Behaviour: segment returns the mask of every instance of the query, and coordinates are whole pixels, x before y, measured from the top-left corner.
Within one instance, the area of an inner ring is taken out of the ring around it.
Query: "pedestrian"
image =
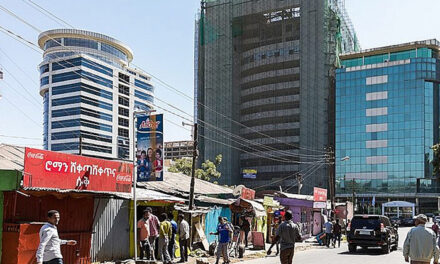
[[[434,232],[430,229],[425,226],[427,219],[426,215],[420,214],[415,217],[415,226],[408,232],[403,248],[403,254],[406,262],[411,261],[411,264],[427,264],[431,263],[431,259],[434,258],[434,264],[438,264],[439,254],[439,249],[436,243],[436,237]]]
[[[340,247],[341,238],[342,228],[340,224],[339,223],[339,219],[336,219],[336,221],[333,227],[333,243],[336,247],[336,240],[338,243],[338,247]]]
[[[143,217],[139,220],[137,225],[138,243],[140,247],[140,259],[144,258],[145,255],[148,260],[152,257],[151,256],[149,238],[149,230],[150,230],[148,218],[148,211],[144,209],[143,213]]]
[[[190,232],[190,228],[188,222],[184,219],[184,215],[179,213],[178,218],[178,228],[177,232],[179,235],[179,239],[180,249],[181,259],[178,263],[183,263],[188,261],[188,251]]]
[[[274,245],[276,245],[276,251],[277,249],[276,256],[278,256],[279,252],[279,240],[275,240],[276,234],[276,232],[279,226],[282,222],[282,218],[281,216],[275,219],[275,223],[272,224],[272,243],[267,252],[267,255],[269,255],[273,252],[271,250]]]
[[[295,242],[300,242],[302,239],[300,235],[299,227],[291,220],[293,216],[291,211],[287,210],[284,215],[285,221],[281,223],[276,232],[276,236],[275,240],[280,242],[280,247],[281,251],[280,254],[280,258],[281,264],[292,264],[294,253]]]
[[[248,246],[248,237],[250,230],[250,224],[248,220],[247,220],[245,216],[242,216],[241,219],[241,225],[240,227],[244,232],[245,247],[247,248]]]
[[[217,227],[217,232],[210,232],[211,235],[217,235],[219,236],[218,241],[216,258],[216,262],[214,263],[218,264],[221,257],[223,257],[223,263],[226,264],[230,263],[228,254],[227,250],[230,239],[229,235],[231,231],[229,226],[227,222],[225,222],[224,218],[220,216],[218,219],[219,223]]]
[[[54,210],[50,210],[47,214],[47,223],[42,226],[39,233],[40,241],[36,254],[37,264],[63,264],[63,258],[61,252],[61,245],[65,244],[73,246],[78,243],[74,240],[61,240],[59,237],[57,227],[60,219],[60,215],[58,211]]]
[[[439,231],[439,227],[435,220],[434,221],[434,222],[431,228],[432,228],[432,229],[436,235],[437,238]]]
[[[324,225],[325,229],[326,241],[326,247],[329,247],[330,245],[330,243],[332,239],[332,233],[333,225],[331,221],[331,219],[329,219]]]
[[[160,225],[159,220],[153,213],[152,215],[152,210],[150,206],[145,209],[147,216],[149,228],[149,235],[150,255],[150,260],[156,260],[156,256],[155,252],[156,246],[156,242],[159,235],[159,229]]]
[[[168,251],[168,247],[169,241],[172,235],[172,227],[170,221],[168,221],[166,213],[162,213],[160,216],[160,221],[159,242],[159,250],[160,260],[165,264],[173,263],[171,261],[171,259]]]
[[[172,228],[172,234],[169,242],[168,249],[170,256],[171,260],[173,261],[175,257],[175,238],[177,231],[177,223],[174,221],[173,216],[174,218],[173,213],[169,212],[168,215],[168,220],[170,221]]]

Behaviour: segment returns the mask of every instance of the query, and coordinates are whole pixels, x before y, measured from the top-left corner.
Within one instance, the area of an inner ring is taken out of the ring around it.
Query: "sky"
[[[128,0],[124,1],[108,0],[91,1],[81,0],[70,1],[32,0],[40,5],[76,28],[98,32],[115,38],[130,46],[134,54],[133,63],[162,81],[189,96],[193,96],[194,78],[194,22],[199,6],[199,0]],[[39,74],[37,68],[42,59],[41,54],[0,32],[0,64],[4,72],[4,80],[0,80],[0,143],[5,143],[38,147],[42,147],[43,121],[42,99],[39,93]],[[345,4],[363,49],[433,38],[440,38],[440,20],[436,19],[440,4],[439,0],[418,0],[416,5],[414,0],[347,0]],[[27,0],[0,0],[0,5],[15,13],[41,31],[63,27],[33,8]],[[153,78],[153,83],[156,87],[155,96],[169,105],[160,102],[156,99],[156,104],[169,110],[174,110],[168,106],[172,105],[193,114],[193,101],[167,89],[167,87]],[[0,26],[9,30],[34,43],[37,42],[39,32],[0,10]],[[165,141],[191,139],[190,132],[181,127],[182,118],[165,112]]]

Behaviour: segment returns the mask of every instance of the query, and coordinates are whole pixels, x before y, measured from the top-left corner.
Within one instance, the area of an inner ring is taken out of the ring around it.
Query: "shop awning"
[[[143,188],[137,188],[136,191],[136,199],[139,201],[162,201],[180,203],[185,203],[185,200],[181,198],[163,193],[157,191],[145,189]],[[133,199],[133,188],[131,194],[127,193],[117,193],[116,196],[125,199]]]
[[[244,198],[238,198],[236,201],[231,204],[231,206],[242,207],[247,208],[251,207],[252,208],[254,212],[256,217],[259,217],[266,216],[266,212],[262,204],[252,200],[242,199]]]

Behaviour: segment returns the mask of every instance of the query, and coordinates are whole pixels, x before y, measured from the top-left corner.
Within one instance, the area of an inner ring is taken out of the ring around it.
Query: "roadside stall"
[[[262,204],[252,200],[248,200],[243,198],[239,198],[229,206],[232,212],[233,225],[240,225],[240,218],[244,216],[250,223],[251,226],[250,239],[248,237],[248,241],[250,241],[255,249],[264,249],[265,245],[265,235],[267,232],[267,217],[266,212]]]
[[[47,211],[54,209],[60,212],[61,219],[58,227],[60,239],[77,240],[76,246],[62,246],[62,252],[65,263],[81,263],[86,264],[92,262],[91,251],[92,234],[98,219],[102,217],[100,207],[95,202],[97,198],[112,198],[119,192],[131,192],[133,164],[98,159],[36,149],[26,148],[24,158],[23,183],[19,190],[4,193],[4,226],[2,263],[34,263],[36,250],[39,242],[39,230],[46,220]],[[105,241],[108,233],[102,231],[99,235]]]
[[[266,242],[268,243],[272,243],[272,238],[275,234],[274,231],[274,227],[277,223],[277,217],[281,216],[280,215],[280,210],[282,207],[279,202],[274,200],[272,196],[264,196],[263,203],[263,205],[266,211],[267,217],[267,223]]]
[[[281,192],[277,192],[274,199],[280,203],[287,210],[291,210],[293,214],[293,221],[299,225],[301,231],[301,235],[303,238],[307,238],[311,237],[312,233],[313,223],[313,196],[285,193]]]

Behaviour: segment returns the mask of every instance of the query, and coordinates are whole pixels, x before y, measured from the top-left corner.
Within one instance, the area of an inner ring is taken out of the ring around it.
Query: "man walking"
[[[50,210],[47,214],[47,218],[48,222],[41,227],[39,235],[40,239],[40,243],[37,250],[36,254],[37,264],[63,264],[63,258],[61,252],[60,245],[66,244],[74,246],[78,243],[74,240],[61,240],[58,235],[57,226],[60,219],[60,215],[58,211],[54,210]]]
[[[432,228],[432,229],[436,235],[437,237],[439,233],[439,227],[435,220],[434,221],[434,222],[431,228]]]
[[[338,242],[338,247],[340,247],[341,238],[341,234],[342,228],[340,224],[339,223],[339,219],[336,219],[336,221],[333,227],[333,243],[335,246],[336,248],[336,242]]]
[[[137,226],[138,238],[140,249],[140,257],[141,261],[143,259],[145,255],[148,260],[151,258],[150,246],[149,241],[149,230],[150,230],[148,218],[148,211],[144,210],[143,218],[141,218],[138,222]]]
[[[331,221],[331,219],[327,219],[329,220],[324,224],[325,229],[326,241],[326,247],[329,247],[330,245],[330,243],[332,239],[333,225]]]
[[[411,261],[411,264],[427,264],[431,263],[431,259],[434,258],[434,264],[438,264],[439,254],[439,249],[436,243],[436,236],[432,230],[425,227],[427,220],[426,215],[420,214],[415,217],[415,226],[408,232],[407,237],[404,243],[403,250],[403,254],[406,262]]]
[[[280,241],[280,258],[281,264],[292,264],[294,253],[295,242],[299,241],[299,243],[302,239],[300,235],[299,227],[292,221],[293,216],[291,211],[287,210],[284,215],[285,221],[281,223],[276,232],[275,242]]]
[[[172,228],[172,234],[168,245],[168,249],[171,259],[171,261],[173,261],[175,256],[175,248],[174,250],[175,244],[175,238],[177,231],[177,224],[174,220],[173,217],[174,217],[172,212],[169,212],[168,215],[168,220],[170,221]]]
[[[181,259],[178,263],[183,263],[188,261],[188,253],[189,239],[189,235],[190,231],[188,222],[184,219],[184,215],[179,213],[178,218],[178,228],[177,232],[179,235],[179,239],[180,249]]]
[[[149,239],[148,237],[150,248],[150,255],[152,260],[155,260],[156,258],[155,250],[157,237],[159,236],[159,220],[153,213],[152,215],[152,211],[151,207],[147,207],[145,210],[148,221],[149,231]]]
[[[219,236],[217,248],[216,261],[215,263],[218,264],[221,257],[223,257],[224,264],[226,264],[230,263],[228,254],[227,250],[230,239],[229,235],[230,231],[230,229],[229,225],[225,222],[224,218],[220,216],[218,219],[219,223],[217,227],[217,232],[213,233],[214,232],[210,232],[211,235],[217,235]]]
[[[160,221],[161,221],[160,225],[159,238],[159,253],[161,261],[165,264],[167,264],[172,263],[170,257],[168,250],[169,239],[171,238],[172,234],[172,228],[171,224],[167,219],[167,214],[163,212],[160,216]]]

